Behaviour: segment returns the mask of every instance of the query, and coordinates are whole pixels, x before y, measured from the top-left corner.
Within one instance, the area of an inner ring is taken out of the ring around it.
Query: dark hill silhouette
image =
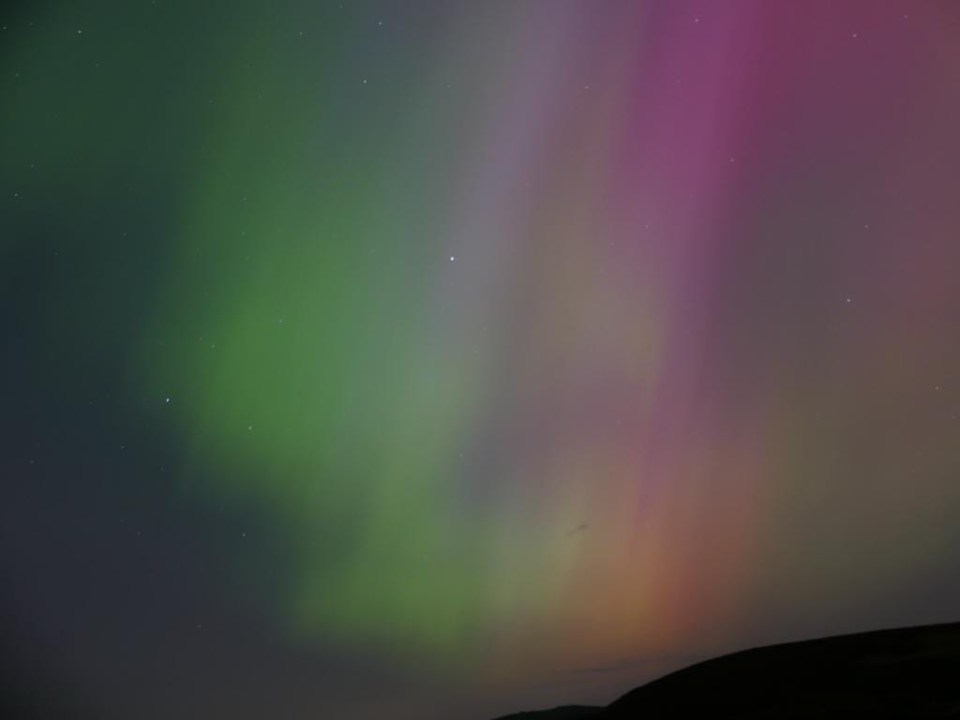
[[[604,712],[606,708],[598,707],[572,705],[560,707],[551,710],[522,712],[502,717],[497,720],[590,720],[601,717],[600,713]]]
[[[606,708],[591,707],[587,705],[565,705],[551,710],[532,710],[528,712],[516,713],[499,718],[496,720],[592,720],[599,717]]]
[[[960,720],[960,623],[885,630],[768,646],[726,655],[690,666],[634,689],[604,708],[564,707],[549,711],[509,715],[500,720],[613,720],[693,718],[760,720],[797,720],[817,718],[821,720],[952,718]]]

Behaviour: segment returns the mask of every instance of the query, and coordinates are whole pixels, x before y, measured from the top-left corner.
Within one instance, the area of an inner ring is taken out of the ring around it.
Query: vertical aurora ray
[[[582,6],[505,5],[449,17],[446,37],[423,36],[422,56],[398,56],[391,79],[341,73],[354,52],[331,38],[315,61],[306,50],[277,50],[269,39],[238,64],[237,87],[217,117],[180,230],[182,257],[170,279],[168,311],[147,334],[151,362],[165,327],[177,331],[148,376],[153,396],[181,387],[183,432],[198,456],[220,468],[215,485],[195,492],[231,495],[271,516],[288,539],[296,570],[277,621],[297,633],[413,648],[439,659],[553,655],[573,664],[585,651],[608,661],[647,649],[723,641],[726,625],[745,622],[743,597],[757,582],[757,546],[778,492],[806,474],[779,462],[779,453],[826,477],[836,472],[817,449],[801,458],[783,444],[811,434],[789,422],[778,430],[772,398],[811,382],[789,357],[768,366],[749,390],[726,359],[726,293],[741,281],[742,194],[778,169],[762,165],[765,78],[754,72],[763,37],[788,16],[750,2],[721,11],[673,5],[616,5],[603,17]],[[857,347],[826,336],[826,352],[853,365]],[[820,224],[837,234],[842,221],[829,216]],[[749,326],[749,318],[733,318],[733,334]],[[885,561],[876,572],[896,573]]]

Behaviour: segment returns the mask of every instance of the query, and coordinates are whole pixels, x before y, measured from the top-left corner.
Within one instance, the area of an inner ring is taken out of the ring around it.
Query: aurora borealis
[[[951,1],[845,0],[580,0],[328,2],[58,1],[9,3],[0,13],[0,359],[4,377],[0,559],[4,692],[51,718],[484,718],[527,707],[601,701],[697,658],[766,642],[959,618],[960,564],[960,5]]]

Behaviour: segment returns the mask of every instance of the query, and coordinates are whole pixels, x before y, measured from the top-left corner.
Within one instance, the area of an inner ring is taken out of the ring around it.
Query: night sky
[[[0,706],[26,717],[121,720],[185,718],[475,720],[529,707],[608,702],[636,684],[705,657],[762,643],[960,618],[960,4],[951,0],[476,0],[317,1],[32,0],[3,4],[0,21]]]

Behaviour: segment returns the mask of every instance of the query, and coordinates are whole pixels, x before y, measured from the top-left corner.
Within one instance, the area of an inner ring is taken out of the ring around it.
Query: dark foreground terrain
[[[783,644],[742,651],[696,664],[634,689],[606,707],[564,707],[546,711],[512,714],[500,720],[603,720],[679,718],[734,718],[749,720],[817,718],[831,720],[859,718],[869,719],[960,718],[960,623],[880,631]]]

